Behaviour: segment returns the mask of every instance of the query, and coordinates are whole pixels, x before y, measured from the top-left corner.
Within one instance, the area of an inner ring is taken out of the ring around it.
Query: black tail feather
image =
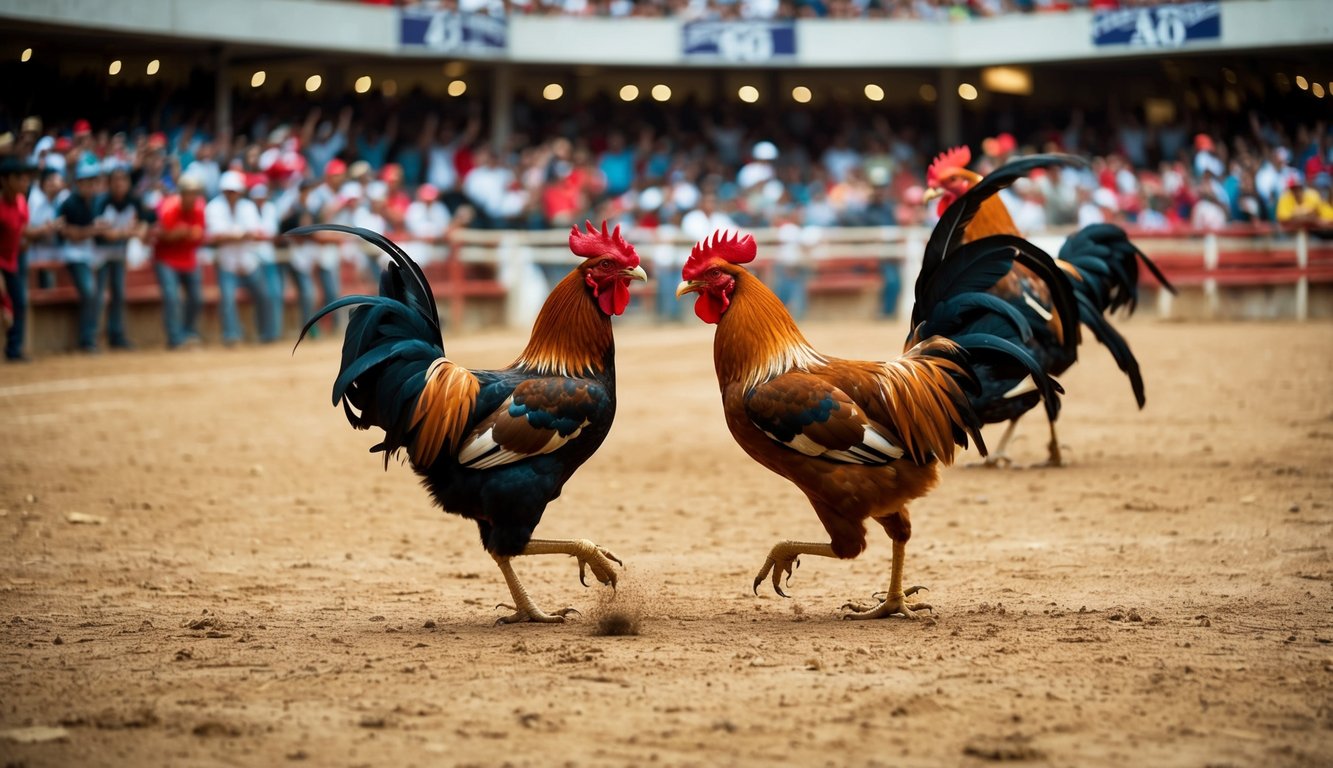
[[[378,246],[395,262],[381,274],[380,296],[354,295],[336,299],[313,315],[301,331],[297,346],[320,318],[345,307],[353,307],[344,337],[340,370],[332,389],[333,404],[341,403],[349,423],[360,430],[376,426],[385,430],[385,440],[371,449],[389,454],[408,445],[414,436],[413,420],[417,402],[425,386],[427,372],[434,361],[444,356],[438,313],[430,286],[417,264],[387,237],[367,230],[337,225],[317,225],[288,232],[299,235],[324,230],[354,234]]]

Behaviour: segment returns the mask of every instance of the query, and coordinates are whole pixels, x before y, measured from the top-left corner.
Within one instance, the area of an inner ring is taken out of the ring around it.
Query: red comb
[[[634,266],[639,265],[639,258],[632,245],[622,238],[619,225],[609,235],[607,231],[607,223],[604,219],[599,233],[590,221],[585,221],[586,233],[579,230],[576,226],[571,228],[569,239],[570,250],[576,255],[586,258],[605,255],[614,255],[620,260]]]
[[[756,243],[752,235],[747,234],[743,236],[738,232],[731,233],[729,238],[725,230],[716,230],[713,235],[711,244],[708,238],[695,244],[687,261],[697,263],[716,257],[734,264],[744,264],[753,261],[757,252]]]
[[[932,187],[938,184],[940,173],[950,169],[963,169],[972,161],[969,146],[963,145],[951,149],[938,155],[929,167],[927,173],[927,184]]]

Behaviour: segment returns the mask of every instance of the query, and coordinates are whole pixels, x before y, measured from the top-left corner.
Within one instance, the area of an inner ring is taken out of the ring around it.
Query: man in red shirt
[[[3,289],[0,293],[0,305],[8,322],[5,349],[6,362],[22,362],[28,359],[23,352],[27,306],[26,283],[27,262],[23,239],[28,225],[27,195],[34,169],[18,157],[8,156],[0,160],[0,281]]]
[[[199,344],[198,320],[202,307],[202,278],[198,263],[197,251],[204,239],[205,221],[202,179],[185,173],[178,181],[178,194],[166,197],[159,206],[153,265],[162,295],[164,323],[169,350]],[[179,297],[182,287],[185,293],[183,312]]]

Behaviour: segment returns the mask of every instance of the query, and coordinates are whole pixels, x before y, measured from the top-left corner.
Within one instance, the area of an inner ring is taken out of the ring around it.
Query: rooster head
[[[585,221],[586,232],[582,232],[576,227],[572,227],[569,239],[569,247],[574,254],[585,259],[577,268],[602,311],[609,316],[622,314],[630,302],[629,283],[634,280],[646,280],[647,276],[633,247],[621,237],[619,225],[608,235],[606,221],[603,221],[600,232],[589,221]]]
[[[722,231],[716,231],[710,241],[706,238],[694,246],[682,270],[682,280],[675,294],[678,298],[688,293],[698,293],[694,311],[699,318],[708,323],[717,323],[730,304],[738,276],[746,271],[741,265],[752,261],[756,255],[757,247],[753,236],[734,233],[729,236]]]
[[[959,146],[942,153],[932,162],[927,171],[927,187],[923,200],[925,202],[938,198],[937,215],[942,216],[952,202],[964,194],[983,177],[965,167],[972,160],[968,146]]]

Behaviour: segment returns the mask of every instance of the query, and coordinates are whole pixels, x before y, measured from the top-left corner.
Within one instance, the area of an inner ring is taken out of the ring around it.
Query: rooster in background
[[[344,340],[341,368],[333,388],[333,403],[342,403],[349,423],[357,429],[382,428],[386,437],[370,450],[390,456],[404,450],[414,470],[442,509],[476,521],[485,550],[494,558],[512,595],[514,613],[496,622],[562,622],[573,608],[547,614],[537,608],[514,572],[510,559],[522,555],[567,554],[578,559],[581,582],[588,567],[599,582],[615,587],[617,556],[588,540],[539,540],[531,538],[548,503],[558,497],[565,482],[601,445],[611,427],[616,405],[612,316],[623,313],[629,302],[629,282],[647,279],[634,248],[615,232],[597,231],[588,223],[586,232],[570,231],[570,251],[586,259],[552,290],[537,318],[527,346],[511,366],[498,370],[469,370],[445,357],[435,299],[421,270],[395,243],[372,231],[335,225],[304,226],[287,234],[303,235],[324,229],[354,234],[381,248],[393,262],[381,275],[380,296],[348,296],[332,302],[308,321],[300,338],[325,314],[353,305]]]
[[[1092,224],[1078,231],[1063,244],[1057,261],[1073,291],[1078,309],[1078,318],[1111,353],[1119,368],[1128,376],[1139,409],[1145,405],[1144,387],[1139,366],[1125,339],[1108,322],[1105,314],[1126,306],[1131,315],[1137,303],[1138,263],[1140,259],[1166,290],[1175,291],[1153,262],[1131,242],[1122,228],[1111,224]],[[1028,346],[1050,375],[1059,376],[1076,362],[1080,337],[1077,323],[1061,323],[1059,316],[1052,314],[1053,302],[1047,287],[1019,263],[990,291],[1024,313],[1037,331]],[[1036,169],[1056,164],[1082,166],[1084,161],[1069,155],[1038,155],[1012,161],[985,177],[965,168],[972,158],[967,146],[960,146],[939,155],[928,169],[926,200],[939,198],[938,210],[941,215],[958,199],[984,182],[1005,186]],[[987,387],[983,376],[984,397],[973,402],[984,423],[1010,422],[994,452],[985,462],[988,467],[1010,462],[1005,453],[1019,418],[1040,400],[1033,388],[1014,390],[995,386]],[[963,234],[964,243],[996,235],[1021,236],[1002,200],[991,196],[983,202]],[[1049,425],[1048,466],[1061,466],[1063,462],[1055,427],[1059,406],[1048,401],[1046,407]]]
[[[914,316],[920,319],[901,356],[889,363],[849,360],[824,355],[809,344],[783,305],[761,281],[741,265],[754,260],[757,245],[751,236],[714,237],[695,246],[683,270],[677,296],[696,293],[695,312],[703,321],[716,325],[714,357],[727,425],[738,444],[758,463],[793,482],[806,494],[831,540],[827,543],[784,541],[773,546],[753,583],[755,591],[770,573],[774,590],[783,597],[782,576],[789,580],[801,554],[851,559],[865,550],[867,518],[877,521],[894,543],[890,582],[883,600],[871,605],[848,603],[848,618],[916,617],[914,612],[931,606],[906,602],[920,587],[903,588],[904,548],[912,532],[907,504],[927,493],[938,481],[940,465],[952,463],[956,448],[974,440],[983,456],[987,453],[980,434],[981,424],[968,399],[977,391],[970,360],[984,360],[1019,367],[1045,397],[1055,401],[1059,389],[1029,352],[1005,336],[1027,339],[1032,331],[1024,317],[986,291],[1018,261],[1049,282],[1062,280],[1052,259],[1018,238],[995,238],[964,245],[954,235],[975,210],[983,193],[966,197],[932,233],[916,288]],[[947,324],[960,332],[950,338],[929,333],[930,326]]]

